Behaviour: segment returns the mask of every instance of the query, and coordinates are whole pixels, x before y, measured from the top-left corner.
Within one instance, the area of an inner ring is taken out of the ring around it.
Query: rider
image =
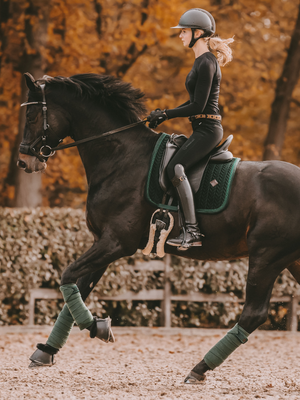
[[[192,190],[185,172],[216,147],[223,137],[223,130],[219,113],[218,101],[219,95],[221,76],[220,66],[224,65],[232,60],[232,52],[228,45],[233,42],[233,38],[225,40],[218,37],[213,37],[216,28],[215,21],[210,13],[200,8],[194,8],[189,10],[182,15],[176,28],[181,29],[180,37],[185,47],[192,48],[195,54],[195,62],[186,79],[186,86],[190,99],[176,108],[164,110],[157,109],[151,112],[148,118],[150,128],[155,128],[165,120],[180,117],[189,117],[193,130],[192,134],[171,160],[167,168],[168,176],[177,191],[185,219],[185,230],[176,238],[168,240],[167,244],[180,247],[180,249],[186,249],[192,246],[202,246],[201,235],[197,221]],[[217,54],[217,59],[211,51],[215,50]]]

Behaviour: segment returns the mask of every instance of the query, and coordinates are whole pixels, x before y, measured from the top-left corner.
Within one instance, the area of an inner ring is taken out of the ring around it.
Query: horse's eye
[[[28,123],[33,124],[31,123],[35,123],[37,120],[38,115],[32,115],[28,114],[27,117],[27,119]]]

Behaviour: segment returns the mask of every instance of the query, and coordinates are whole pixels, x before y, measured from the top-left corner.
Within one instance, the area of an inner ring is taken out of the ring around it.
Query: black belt
[[[189,117],[189,121],[192,122],[198,119],[209,119],[221,121],[222,119],[223,118],[219,115],[203,114],[200,114],[192,116]]]

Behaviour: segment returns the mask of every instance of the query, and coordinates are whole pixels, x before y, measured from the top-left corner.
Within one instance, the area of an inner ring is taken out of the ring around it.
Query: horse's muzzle
[[[19,157],[17,162],[17,166],[21,169],[22,169],[27,173],[40,172],[45,170],[47,166],[46,162],[42,162],[38,159],[36,157],[27,155],[20,153],[19,152]]]

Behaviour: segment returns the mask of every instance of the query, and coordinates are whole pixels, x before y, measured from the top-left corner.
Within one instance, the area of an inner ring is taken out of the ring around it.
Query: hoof
[[[39,349],[37,349],[32,355],[29,359],[30,359],[31,363],[29,364],[29,368],[44,367],[50,367],[54,365],[55,363],[54,359],[54,355],[51,355]]]
[[[50,367],[56,363],[54,362],[51,364],[46,364],[40,363],[33,361],[29,364],[28,368],[46,367]]]
[[[94,326],[92,328],[90,332],[90,337],[93,338],[97,337],[98,338],[103,341],[107,343],[110,342],[115,342],[115,340],[111,327],[111,320],[109,317],[105,319],[95,318],[94,322]]]
[[[190,372],[187,376],[184,381],[185,384],[201,384],[205,381],[206,377],[205,375],[200,375],[192,371],[190,371]]]

